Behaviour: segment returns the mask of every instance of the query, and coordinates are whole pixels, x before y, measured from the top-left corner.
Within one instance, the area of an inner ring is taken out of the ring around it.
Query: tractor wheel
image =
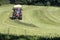
[[[22,16],[21,16],[17,18],[20,20],[22,20]]]
[[[10,17],[10,19],[14,20],[15,19],[17,18],[15,17]]]
[[[21,20],[23,19],[19,17],[18,19]]]

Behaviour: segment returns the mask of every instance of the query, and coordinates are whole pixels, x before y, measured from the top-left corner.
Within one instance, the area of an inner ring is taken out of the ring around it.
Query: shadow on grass
[[[18,20],[14,20],[14,22],[22,25],[34,27],[38,27],[36,25],[28,23],[23,22]]]
[[[47,37],[36,36],[24,35],[16,36],[18,35],[12,35],[4,34],[0,34],[0,40],[60,40],[60,37],[56,37],[52,38],[51,36],[51,38]]]

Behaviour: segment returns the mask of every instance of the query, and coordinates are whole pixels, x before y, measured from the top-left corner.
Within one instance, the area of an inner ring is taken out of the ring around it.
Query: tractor
[[[14,7],[12,17],[9,18],[13,19],[17,19],[22,20],[22,11],[21,10],[23,9],[15,8]]]

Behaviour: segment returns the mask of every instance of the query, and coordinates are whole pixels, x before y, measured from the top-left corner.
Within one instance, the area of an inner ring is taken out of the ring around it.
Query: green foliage
[[[29,4],[41,5],[46,5],[44,6],[48,5],[48,6],[52,5],[56,6],[60,6],[59,3],[60,5],[60,0],[21,0],[17,2],[17,0],[16,0],[17,4],[18,2],[22,2],[23,4],[27,4],[31,5]]]
[[[33,5],[31,4],[35,5],[39,5],[50,6],[50,5],[53,6],[51,5],[56,6],[60,6],[60,0],[0,0],[0,4],[7,4],[11,2],[13,4],[17,3],[24,4]]]
[[[48,37],[40,36],[36,36],[26,35],[22,35],[16,36],[18,35],[13,35],[9,34],[11,35],[7,34],[0,34],[0,40],[60,40],[60,37]]]

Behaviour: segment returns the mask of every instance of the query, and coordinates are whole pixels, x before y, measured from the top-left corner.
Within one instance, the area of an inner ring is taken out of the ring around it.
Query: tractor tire
[[[20,20],[22,20],[22,18],[17,18]]]
[[[22,15],[17,18],[20,20],[22,20]]]

